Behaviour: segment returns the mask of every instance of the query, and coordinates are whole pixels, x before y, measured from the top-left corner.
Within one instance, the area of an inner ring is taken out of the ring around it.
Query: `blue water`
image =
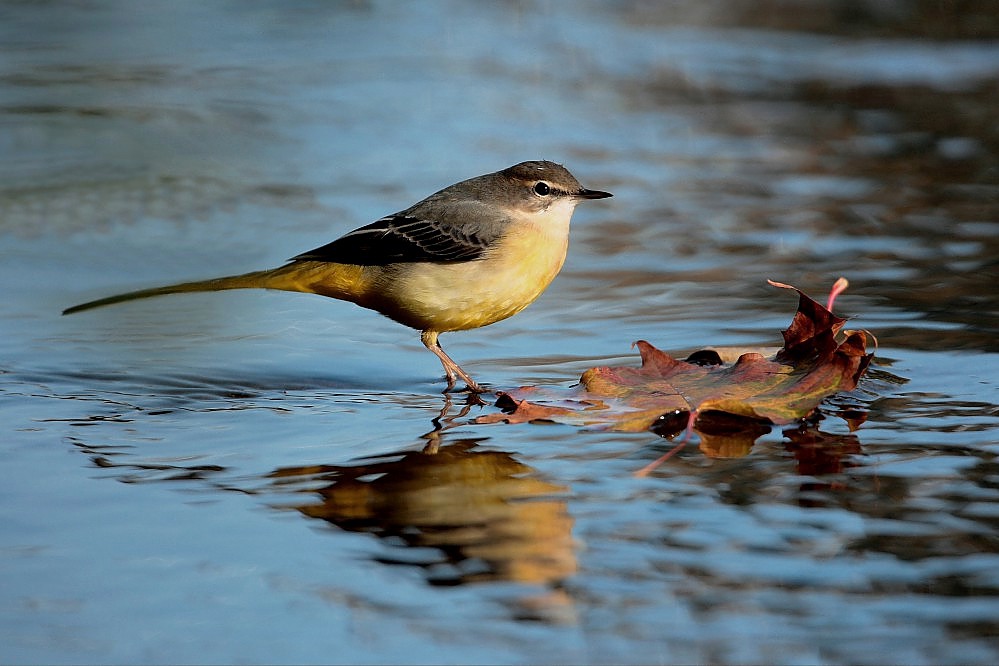
[[[975,17],[985,34],[961,33],[952,17],[901,2],[898,12],[827,13],[811,4],[753,19],[720,2],[705,9],[625,3],[260,3],[14,3],[0,7],[0,394],[4,422],[0,482],[0,659],[6,663],[683,663],[995,663],[999,656],[999,422],[997,415],[999,196],[994,100],[999,80],[999,46],[990,9]],[[576,210],[569,261],[549,291],[523,314],[485,329],[443,336],[443,345],[474,377],[494,388],[569,387],[592,365],[637,364],[637,338],[681,354],[704,345],[774,345],[794,310],[793,294],[766,286],[769,277],[822,296],[840,274],[852,281],[837,308],[878,339],[876,364],[857,390],[827,403],[818,424],[771,429],[748,450],[718,450],[695,440],[644,479],[634,474],[676,445],[649,433],[610,433],[561,425],[475,425],[474,417],[498,410],[443,397],[440,365],[410,330],[355,306],[306,295],[242,292],[171,297],[60,318],[69,305],[125,290],[269,267],[467,177],[541,157],[565,163],[585,186],[616,194]]]

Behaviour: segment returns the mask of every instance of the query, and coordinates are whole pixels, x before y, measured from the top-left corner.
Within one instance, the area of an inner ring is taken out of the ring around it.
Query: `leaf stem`
[[[830,292],[827,303],[826,308],[831,313],[836,299],[836,298],[848,288],[849,284],[848,280],[841,276],[834,284]]]

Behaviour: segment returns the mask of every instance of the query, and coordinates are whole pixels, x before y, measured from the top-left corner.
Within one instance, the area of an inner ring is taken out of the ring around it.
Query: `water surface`
[[[0,278],[6,298],[0,321],[0,397],[6,426],[0,525],[0,655],[9,663],[436,662],[996,663],[999,652],[999,473],[997,437],[999,162],[995,101],[999,88],[999,19],[987,3],[961,18],[920,4],[776,3],[770,12],[745,13],[736,2],[659,7],[637,3],[257,3],[11,3],[0,10]],[[774,345],[794,309],[794,295],[765,285],[771,277],[821,296],[841,274],[852,281],[838,308],[879,340],[875,366],[856,392],[828,401],[818,422],[763,431],[751,448],[721,450],[695,441],[644,479],[634,473],[675,445],[654,435],[609,433],[560,425],[473,426],[473,417],[496,410],[441,395],[440,367],[411,331],[354,306],[305,295],[235,292],[160,299],[61,318],[63,307],[118,291],[272,266],[464,178],[540,157],[563,162],[589,187],[613,191],[615,198],[579,207],[566,268],[543,298],[517,317],[479,331],[443,336],[445,347],[474,377],[496,389],[531,384],[568,388],[592,365],[637,363],[637,338],[681,354],[704,345]]]

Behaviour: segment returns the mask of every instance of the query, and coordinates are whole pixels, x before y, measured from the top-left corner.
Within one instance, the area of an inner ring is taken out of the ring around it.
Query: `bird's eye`
[[[537,195],[542,196],[547,196],[550,194],[551,190],[550,186],[546,183],[541,181],[536,183],[533,190]]]

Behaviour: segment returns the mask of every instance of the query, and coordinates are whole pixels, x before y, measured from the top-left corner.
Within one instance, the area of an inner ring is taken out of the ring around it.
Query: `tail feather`
[[[200,281],[189,282],[129,292],[80,304],[64,310],[63,314],[70,314],[108,305],[170,294],[258,288],[317,294],[363,304],[369,292],[376,287],[376,274],[362,266],[316,261],[295,261],[274,269]]]
[[[259,271],[240,275],[177,284],[128,292],[79,304],[64,310],[61,314],[66,315],[109,305],[164,295],[180,293],[216,291],[237,289],[258,288],[288,288],[287,285],[273,283],[276,271]]]

